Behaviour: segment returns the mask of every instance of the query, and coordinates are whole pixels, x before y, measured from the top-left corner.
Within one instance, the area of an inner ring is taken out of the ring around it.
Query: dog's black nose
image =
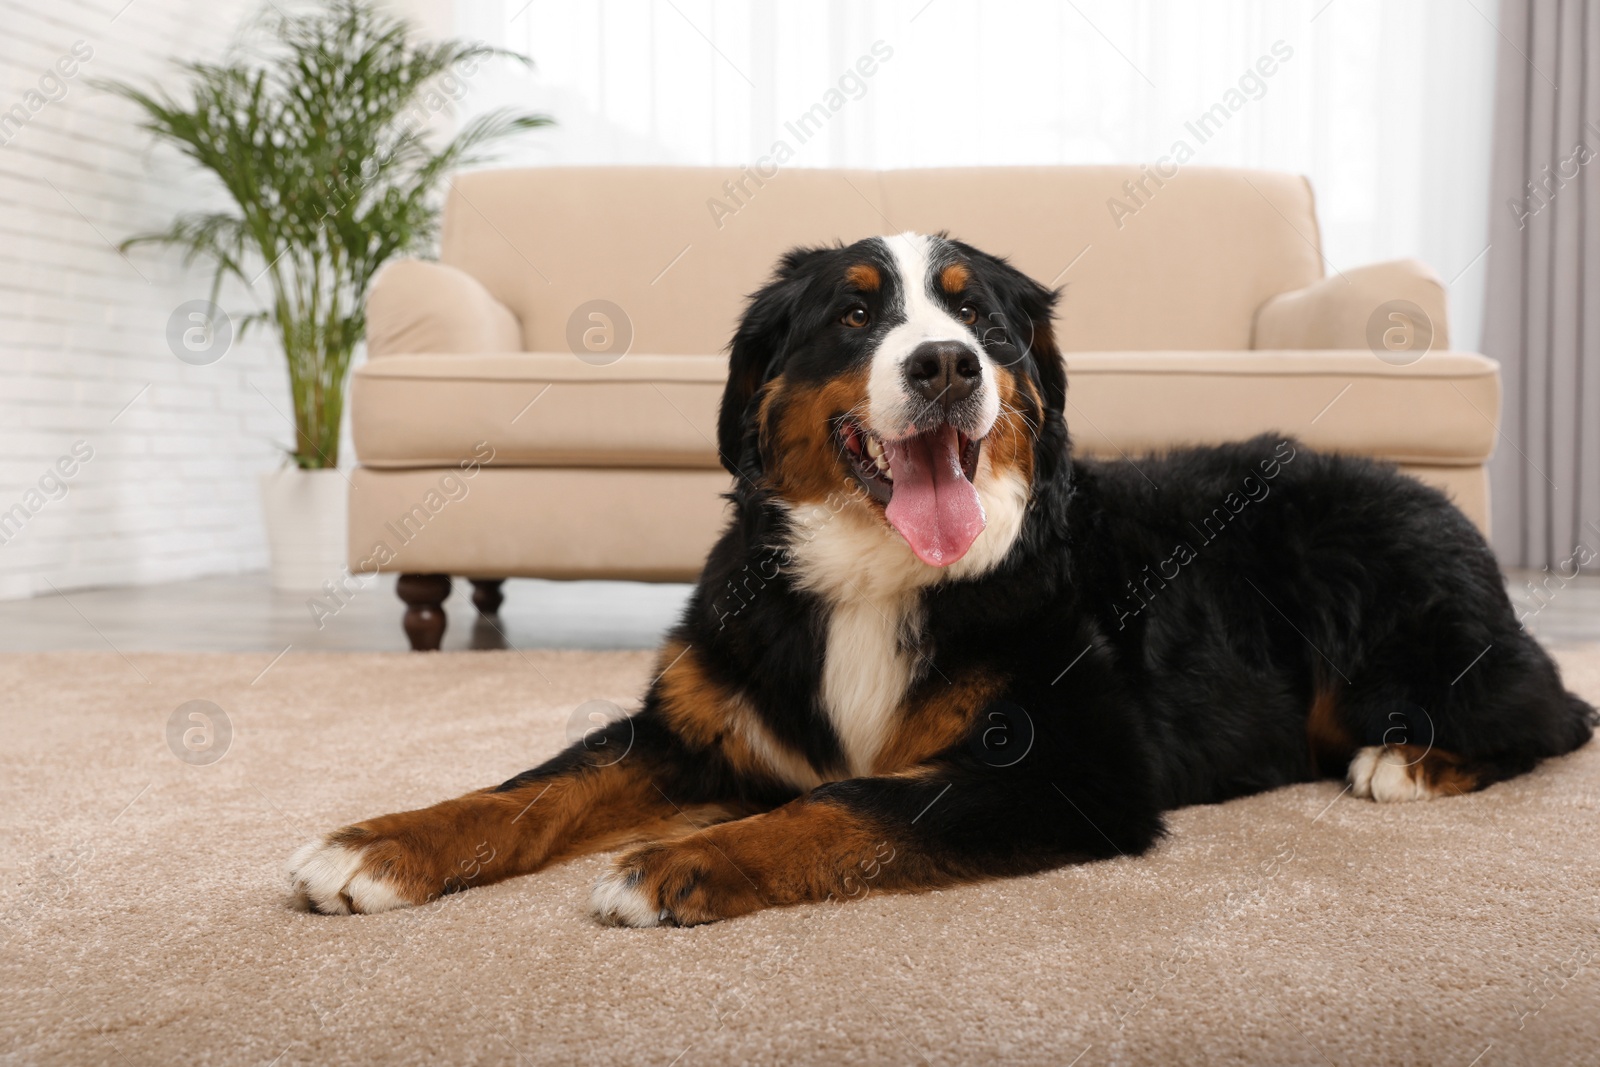
[[[977,354],[963,343],[955,341],[929,341],[918,345],[907,358],[904,365],[906,378],[913,392],[939,405],[947,411],[955,404],[972,394],[981,380],[981,364]]]

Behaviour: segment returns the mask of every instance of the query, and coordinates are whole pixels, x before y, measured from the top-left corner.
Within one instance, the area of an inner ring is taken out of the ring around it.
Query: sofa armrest
[[[1394,349],[1449,350],[1446,287],[1426,264],[1412,258],[1369,265],[1330,276],[1303,288],[1279,294],[1263,304],[1256,314],[1252,342],[1253,349]]]
[[[373,281],[367,296],[367,348],[369,357],[410,353],[474,353],[523,351],[521,325],[512,311],[496,300],[478,280],[462,270],[440,263],[407,258],[394,260],[383,267]]]

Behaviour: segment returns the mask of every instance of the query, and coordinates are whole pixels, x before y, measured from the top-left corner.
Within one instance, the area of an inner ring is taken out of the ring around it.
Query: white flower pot
[[[325,582],[338,580],[347,569],[347,481],[337,469],[305,470],[292,466],[261,475],[262,498],[270,551],[272,584],[275,589],[294,592],[320,592]]]

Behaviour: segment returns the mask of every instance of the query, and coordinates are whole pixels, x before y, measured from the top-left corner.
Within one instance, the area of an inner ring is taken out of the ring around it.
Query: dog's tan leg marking
[[[386,815],[343,828],[304,845],[288,862],[288,876],[298,904],[310,910],[327,914],[373,913],[426,903],[441,895],[527,873],[574,856],[660,836],[682,833],[733,813],[704,806],[681,812],[655,788],[645,768],[625,762],[613,766],[587,767],[538,779],[504,792],[479,791],[423,809]]]

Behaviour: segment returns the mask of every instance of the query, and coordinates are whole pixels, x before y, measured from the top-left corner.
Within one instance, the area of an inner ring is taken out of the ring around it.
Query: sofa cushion
[[[360,463],[374,468],[450,465],[474,455],[481,441],[493,449],[494,465],[690,468],[720,468],[715,446],[717,415],[727,367],[722,357],[631,354],[610,365],[596,366],[565,353],[392,355],[366,362],[353,373],[351,393],[352,429]]]
[[[1273,295],[1306,286],[1323,276],[1312,192],[1304,177],[1284,173],[1189,166],[1162,179],[1159,167],[1099,166],[932,168],[897,171],[836,170],[793,167],[763,169],[759,164],[739,172],[726,167],[541,167],[476,171],[453,178],[444,216],[440,259],[474,276],[518,318],[527,351],[563,351],[571,324],[592,302],[604,300],[625,313],[637,351],[694,354],[718,351],[732,334],[746,295],[762,285],[787,249],[914,230],[948,233],[1011,261],[1042,283],[1068,290],[1060,310],[1062,347],[1083,350],[1175,348],[1221,350],[1249,347],[1255,311]]]
[[[1313,447],[1379,456],[1399,463],[1449,466],[1482,464],[1493,450],[1499,399],[1498,364],[1469,353],[1431,352],[1407,367],[1378,361],[1369,351],[1075,352],[1068,355],[1068,423],[1079,451],[1100,456],[1135,455],[1186,444],[1214,443],[1271,431],[1297,436]],[[629,355],[607,366],[592,366],[567,353],[390,356],[367,362],[354,375],[351,404],[356,449],[364,466],[415,467],[454,464],[477,453],[481,441],[493,449],[495,466],[716,468],[716,416],[725,374],[725,360],[712,356]]]
[[[1485,463],[1494,449],[1499,405],[1498,363],[1479,354],[1431,351],[1411,365],[1395,366],[1376,359],[1370,351],[1291,350],[1287,351],[1068,353],[1068,423],[1077,449],[1092,455],[1134,455],[1185,444],[1215,443],[1273,431],[1295,436],[1314,448],[1364,454],[1404,464],[1473,465]]]
[[[752,169],[605,166],[493,169],[463,173],[451,179],[441,235],[441,260],[474,275],[520,320],[525,351],[566,351],[570,324],[594,301],[605,301],[626,315],[635,351],[698,355],[720,351],[734,332],[746,295],[768,280],[781,255],[792,247],[853,240],[886,232],[876,172],[791,167],[763,177]]]
[[[1251,347],[1252,322],[1258,308],[1276,294],[1306,286],[1322,276],[1312,191],[1304,177],[1278,172],[1189,167],[1164,182],[1149,167],[1097,166],[922,169],[881,173],[885,214],[896,230],[944,231],[989,253],[1006,256],[1016,267],[1045,285],[1065,289],[1058,310],[1057,335],[1062,349],[1082,351],[1177,349],[1225,350]]]

